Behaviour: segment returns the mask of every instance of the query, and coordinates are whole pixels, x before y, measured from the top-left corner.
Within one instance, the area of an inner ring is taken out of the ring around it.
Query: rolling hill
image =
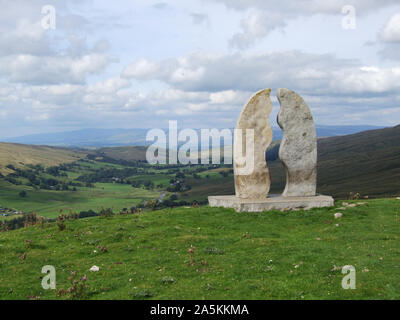
[[[80,152],[75,150],[63,148],[58,148],[46,146],[42,146],[26,145],[10,143],[0,143],[0,172],[4,175],[13,171],[5,167],[10,164],[16,167],[22,167],[28,164],[41,164],[45,166],[51,166],[75,161],[86,156],[86,153]]]
[[[7,142],[20,143],[24,144],[45,145],[71,147],[97,147],[118,146],[141,145],[146,145],[146,137],[147,129],[96,129],[91,128],[65,132],[52,133],[36,134],[4,139],[2,141]]]
[[[345,136],[324,138],[318,140],[318,192],[332,195],[338,198],[344,198],[348,196],[349,192],[358,192],[364,196],[371,196],[375,197],[400,195],[400,125],[395,127],[376,130],[372,130]],[[279,160],[269,163],[272,179],[272,191],[279,192],[284,188],[285,180],[283,167]]]
[[[390,128],[372,130],[350,135],[336,137],[322,138],[318,139],[318,193],[331,195],[337,198],[347,198],[350,192],[359,193],[363,196],[374,197],[400,196],[400,125]],[[223,195],[234,194],[233,177],[218,181],[218,184],[208,185],[204,181],[198,183],[188,192],[189,196],[202,195],[205,200],[207,195]],[[282,192],[286,182],[285,173],[282,163],[278,160],[268,161],[271,177],[271,188],[270,193],[278,194]],[[278,148],[279,144],[275,141],[272,148]],[[195,183],[194,179],[188,183]]]
[[[97,156],[105,156],[116,160],[135,161],[139,160],[142,161],[146,160],[146,155],[147,147],[141,146],[127,146],[123,147],[107,147],[96,149],[90,152]]]
[[[400,195],[400,125],[395,127],[377,130],[373,130],[351,135],[340,137],[333,137],[320,140],[318,145],[320,158],[319,165],[320,170],[319,177],[319,184],[321,191],[334,194],[337,196],[344,196],[350,191],[363,193],[365,195],[372,195],[376,197],[383,196]]]
[[[0,232],[1,271],[0,276],[0,299],[72,299],[93,300],[116,299],[130,300],[135,299],[295,299],[299,300],[318,299],[398,299],[400,292],[398,270],[400,201],[393,199],[376,199],[350,203],[355,207],[347,207],[339,223],[332,217],[344,203],[338,201],[334,208],[316,208],[309,211],[246,213],[238,213],[231,209],[202,207],[198,208],[178,208],[144,212],[140,214],[67,220],[65,230],[60,231],[55,223],[24,228],[9,232]],[[56,269],[57,290],[42,290],[40,272],[44,264],[53,265]],[[343,278],[342,267],[349,264],[357,268],[357,290],[342,290],[341,283]],[[77,283],[85,275],[87,287],[82,290],[71,290],[71,271],[77,272]],[[99,267],[98,273],[89,271],[94,264]]]

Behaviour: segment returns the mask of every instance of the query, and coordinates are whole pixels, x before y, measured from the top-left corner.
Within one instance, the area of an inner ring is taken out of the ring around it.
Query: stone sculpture
[[[256,212],[268,210],[287,210],[308,209],[316,207],[326,207],[335,205],[331,196],[316,195],[317,163],[317,140],[315,127],[311,113],[305,101],[296,93],[287,89],[279,89],[277,96],[281,106],[278,116],[278,123],[284,132],[279,151],[279,156],[286,169],[286,186],[282,195],[268,195],[270,187],[270,176],[265,157],[266,150],[272,140],[272,131],[270,125],[269,117],[272,107],[270,96],[271,89],[265,89],[255,94],[246,105],[238,120],[237,129],[254,129],[254,145],[249,147],[244,138],[238,139],[235,131],[234,153],[235,195],[225,196],[208,196],[210,207],[220,207],[233,208],[237,211]],[[253,154],[254,160],[254,168],[248,173],[242,175],[243,157],[236,150],[247,148],[246,155]]]
[[[239,168],[243,165],[235,156],[234,161],[235,192],[237,197],[245,199],[266,199],[270,189],[270,175],[265,156],[268,147],[272,141],[272,130],[269,117],[272,110],[272,105],[270,97],[271,89],[265,89],[256,93],[247,103],[241,113],[238,120],[236,129],[241,129],[242,138],[238,140],[235,136],[234,145],[234,151],[240,150],[248,154],[252,154],[254,158],[254,170],[249,174],[239,174]],[[253,151],[246,143],[246,129],[254,129],[254,140]]]
[[[309,108],[303,99],[296,92],[286,89],[278,89],[277,97],[280,103],[280,109],[277,121],[283,132],[283,137],[281,141],[279,152],[279,156],[286,170],[286,186],[281,196],[288,197],[296,196],[300,197],[316,195],[317,169],[317,140],[315,127],[312,115]]]

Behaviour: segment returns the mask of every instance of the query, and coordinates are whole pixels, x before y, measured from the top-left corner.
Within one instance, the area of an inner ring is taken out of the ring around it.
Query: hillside
[[[51,166],[75,161],[81,158],[85,157],[86,153],[79,152],[71,149],[59,148],[44,146],[25,145],[10,143],[4,143],[0,142],[0,172],[4,175],[13,171],[5,167],[10,164],[16,167],[23,167],[28,164],[41,164],[45,166]]]
[[[371,196],[375,197],[386,196],[394,196],[400,194],[400,125],[395,127],[368,131],[346,136],[324,138],[318,140],[318,192],[332,195],[337,198],[346,198],[350,192],[359,193],[363,196]],[[272,177],[272,192],[279,192],[284,189],[285,180],[283,167],[279,160],[269,163]]]
[[[318,193],[328,194],[341,199],[348,197],[350,192],[359,193],[363,196],[375,197],[400,196],[400,125],[396,127],[367,131],[351,135],[318,139]],[[234,194],[233,176],[226,179],[222,179],[213,184],[207,184],[207,180],[196,183],[193,179],[188,182],[195,186],[187,193],[192,200],[200,195],[206,200],[207,195],[221,195]],[[282,163],[278,160],[268,161],[271,177],[271,188],[270,193],[282,193],[286,182],[285,172]],[[271,150],[277,151],[279,144],[275,141],[271,146]]]
[[[347,191],[359,192],[364,195],[383,196],[400,195],[400,124],[396,127],[369,131],[341,137],[333,137],[320,140],[318,145],[320,161],[319,187],[327,193],[332,193],[339,196],[345,196]]]
[[[45,145],[72,147],[98,147],[136,145],[146,145],[146,137],[147,129],[96,129],[90,128],[88,129],[83,129],[74,131],[50,133],[36,134],[28,135],[19,137],[2,139],[3,141],[8,142],[22,143],[26,144]]]
[[[400,295],[400,283],[398,279],[398,257],[400,253],[400,201],[395,199],[354,202],[355,208],[339,201],[336,208],[321,208],[308,211],[248,213],[237,213],[232,210],[205,207],[197,208],[177,208],[132,215],[120,215],[109,217],[98,217],[66,221],[66,230],[60,232],[55,224],[31,227],[8,232],[0,232],[0,299],[245,299],[398,299]],[[41,285],[41,270],[44,264],[56,267],[57,290],[42,290]],[[341,283],[344,276],[340,268],[349,264],[356,268],[356,290],[342,290]],[[80,291],[72,290],[70,294],[65,292],[70,286],[68,279],[74,271],[80,280],[85,274],[87,289]],[[336,221],[333,217],[339,206],[345,206],[342,218]],[[94,265],[101,269],[96,273],[88,270]]]
[[[92,152],[97,156],[101,156],[103,155],[112,159],[116,160],[135,161],[139,160],[142,161],[146,160],[146,155],[147,147],[141,146],[127,146],[123,147],[107,147],[96,149]]]
[[[379,197],[384,196],[396,196],[400,194],[400,125],[396,127],[366,131],[354,134],[342,136],[323,138],[318,138],[318,192],[332,195],[337,198],[347,198],[350,192],[359,193],[363,196]],[[192,190],[186,193],[189,199],[195,199],[200,195],[203,200],[210,194],[230,194],[234,193],[233,176],[211,183],[207,181],[189,180],[189,183],[193,186]],[[111,158],[127,160],[145,160],[146,147],[115,147],[97,149],[94,153],[99,154],[103,153]],[[283,191],[285,183],[285,175],[283,166],[279,160],[269,161],[271,177],[271,193],[279,193]],[[275,140],[271,145],[270,150],[278,151],[279,143]]]

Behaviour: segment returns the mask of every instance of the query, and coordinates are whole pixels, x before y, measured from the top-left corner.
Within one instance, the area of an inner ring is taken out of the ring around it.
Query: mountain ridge
[[[26,135],[17,137],[1,139],[2,142],[36,145],[41,145],[65,147],[81,147],[88,148],[132,146],[149,146],[152,142],[145,141],[147,133],[150,129],[137,128],[133,129],[110,129],[89,128],[79,130],[60,132]],[[383,128],[384,127],[366,125],[348,126],[336,126],[316,125],[316,128],[318,137],[324,137],[344,135],[370,130]],[[273,132],[274,140],[279,140],[283,136],[279,127],[273,127]],[[167,133],[168,129],[163,130]],[[200,129],[196,129],[198,132]]]

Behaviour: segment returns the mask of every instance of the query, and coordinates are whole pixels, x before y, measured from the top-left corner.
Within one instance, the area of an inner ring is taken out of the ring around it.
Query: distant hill
[[[96,149],[90,152],[97,156],[105,156],[116,160],[135,161],[139,160],[143,161],[146,160],[146,155],[147,147],[141,146],[127,146],[123,147],[108,147]]]
[[[5,139],[0,139],[4,142],[27,144],[56,146],[73,147],[97,147],[134,146],[144,146],[152,144],[146,141],[146,135],[149,129],[83,129],[81,130],[55,133],[37,134]],[[365,125],[361,126],[316,126],[318,137],[325,137],[351,134],[367,130],[377,129],[382,127],[369,126]],[[274,140],[280,140],[282,136],[282,131],[278,128],[273,128]]]
[[[371,196],[375,197],[384,196],[400,196],[400,124],[396,127],[367,131],[345,136],[324,138],[318,140],[318,192],[334,196],[340,198],[346,198],[350,192],[358,192],[363,196]],[[281,161],[277,160],[269,163],[272,179],[271,192],[281,192],[285,184],[285,174]]]
[[[16,167],[22,167],[27,164],[41,164],[45,166],[49,166],[76,161],[78,159],[86,156],[86,154],[71,149],[50,147],[46,146],[38,146],[7,143],[0,143],[0,172],[4,175],[13,171],[5,167],[10,164]]]
[[[140,145],[146,145],[146,135],[149,129],[83,129],[81,130],[55,133],[36,134],[4,139],[1,141],[27,144],[56,146],[73,147],[98,147],[117,146]]]

